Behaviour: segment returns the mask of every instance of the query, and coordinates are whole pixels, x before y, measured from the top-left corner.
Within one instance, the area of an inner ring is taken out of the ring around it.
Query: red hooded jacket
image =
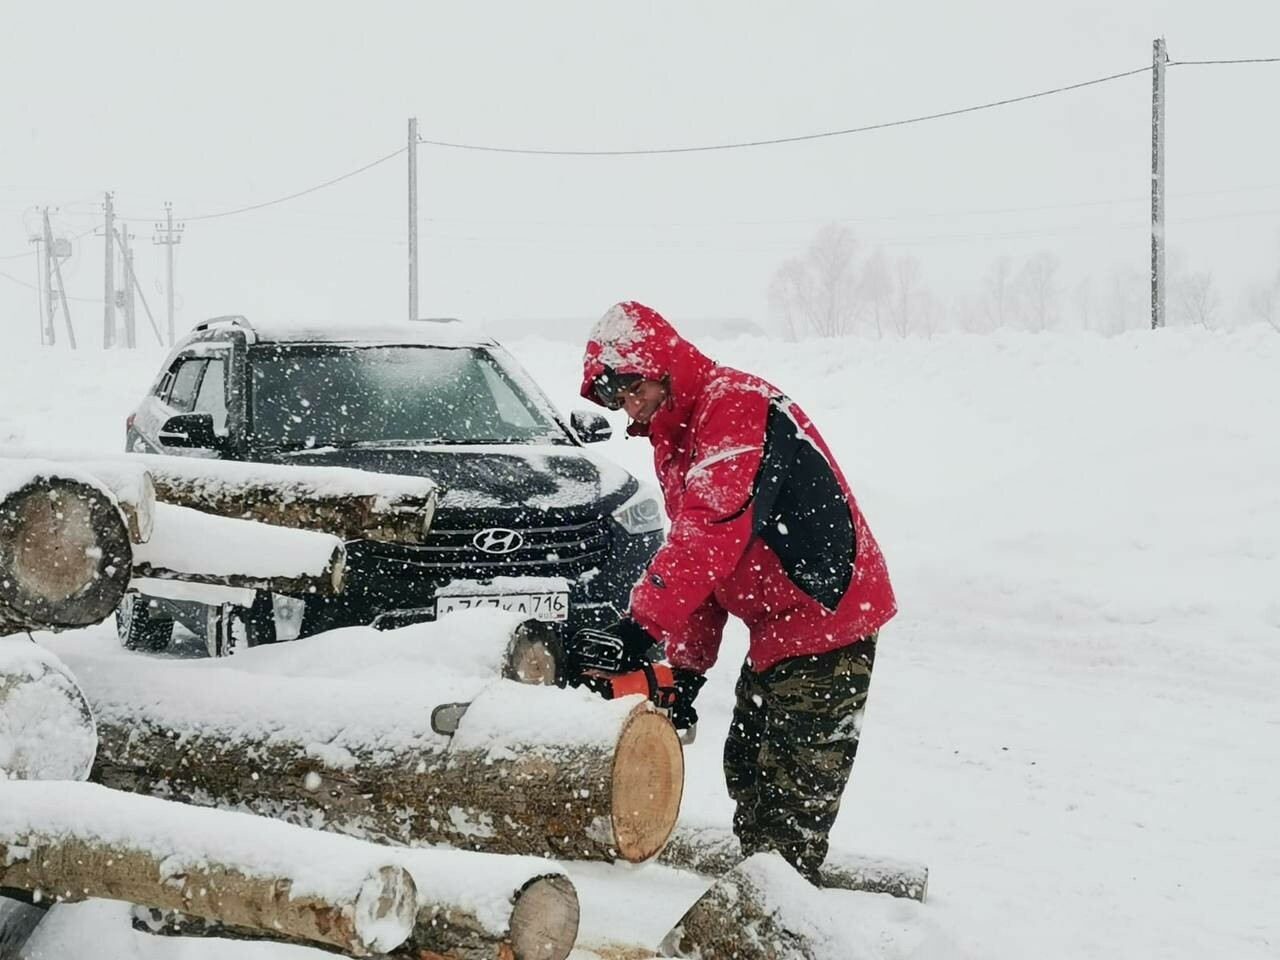
[[[877,630],[896,613],[895,600],[881,552],[826,444],[801,409],[763,379],[715,363],[685,340],[655,311],[634,301],[614,306],[594,327],[585,351],[582,396],[599,403],[592,386],[601,373],[634,374],[667,384],[668,398],[647,425],[631,423],[629,434],[649,436],[671,529],[631,596],[630,615],[664,644],[671,664],[703,672],[715,662],[728,613],[741,618],[750,629],[749,664],[760,672],[784,659],[843,647]]]

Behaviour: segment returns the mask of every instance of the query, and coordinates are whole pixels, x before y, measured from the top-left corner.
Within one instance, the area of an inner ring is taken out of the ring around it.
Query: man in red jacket
[[[693,701],[717,655],[729,613],[748,624],[751,646],[736,686],[736,706],[723,753],[727,785],[736,805],[734,828],[746,857],[762,849],[777,850],[810,879],[816,879],[856,752],[879,628],[897,611],[884,559],[829,449],[801,408],[759,377],[716,364],[684,339],[656,311],[634,301],[611,307],[589,335],[581,395],[610,409],[625,409],[631,421],[628,434],[649,437],[671,527],[665,541],[632,591],[629,614],[608,630],[634,650],[661,642],[677,681],[672,717],[679,728],[697,722]]]

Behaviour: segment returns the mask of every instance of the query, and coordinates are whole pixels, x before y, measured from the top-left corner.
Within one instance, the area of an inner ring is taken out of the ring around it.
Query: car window
[[[221,357],[209,359],[194,402],[193,412],[210,413],[213,417],[214,429],[221,434],[225,434],[227,421],[225,382],[225,362]]]
[[[179,362],[174,372],[172,388],[168,400],[169,405],[177,412],[188,412],[192,410],[201,373],[206,362],[204,358],[189,358]]]
[[[251,431],[259,441],[304,446],[388,442],[481,443],[568,442],[561,428],[499,370],[492,356],[480,348],[403,346],[349,347],[333,345],[262,345],[250,351]]]
[[[532,428],[536,423],[536,417],[527,404],[508,381],[501,375],[492,363],[483,363],[480,368],[489,392],[493,397],[498,414],[505,423],[517,428]]]

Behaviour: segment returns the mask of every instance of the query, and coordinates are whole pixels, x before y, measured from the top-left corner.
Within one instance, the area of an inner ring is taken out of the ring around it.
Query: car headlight
[[[642,486],[638,492],[611,516],[629,533],[633,535],[663,530],[663,510],[659,501],[650,490]]]

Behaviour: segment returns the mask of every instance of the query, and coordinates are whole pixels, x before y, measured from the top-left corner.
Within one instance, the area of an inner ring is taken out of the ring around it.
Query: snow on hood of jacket
[[[592,328],[584,354],[581,396],[599,405],[593,389],[594,381],[608,369],[617,374],[637,374],[648,380],[664,382],[668,390],[668,399],[649,426],[661,430],[665,421],[684,422],[715,363],[686,340],[654,309],[634,301],[615,303]],[[633,423],[627,432],[642,436],[650,431],[643,425]]]

